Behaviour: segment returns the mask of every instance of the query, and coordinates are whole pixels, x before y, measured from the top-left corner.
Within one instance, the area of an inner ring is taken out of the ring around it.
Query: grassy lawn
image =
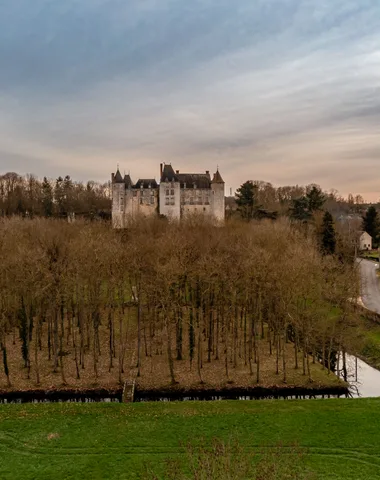
[[[0,407],[0,479],[7,479],[140,479],[143,462],[152,462],[158,470],[166,457],[182,453],[178,443],[182,440],[219,437],[227,439],[231,433],[237,434],[241,444],[248,449],[263,445],[274,445],[278,442],[288,443],[295,442],[308,450],[306,461],[321,479],[380,479],[380,399],[333,399],[327,400],[279,401],[250,401],[152,403],[123,405],[115,404],[46,404],[4,405]]]
[[[370,260],[373,260],[378,261],[379,259],[379,252],[376,250],[372,250],[374,251],[362,252],[360,253],[360,257]]]

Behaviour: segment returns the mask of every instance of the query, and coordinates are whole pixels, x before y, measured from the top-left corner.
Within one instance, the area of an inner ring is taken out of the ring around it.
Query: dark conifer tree
[[[248,181],[243,183],[237,191],[236,196],[236,202],[238,206],[238,209],[242,217],[246,219],[249,219],[254,217],[256,202],[257,188],[252,181]]]
[[[53,200],[53,190],[52,186],[45,176],[44,178],[41,186],[42,194],[42,199],[43,213],[45,217],[51,217],[53,214],[54,203]]]
[[[331,214],[327,210],[324,215],[323,220],[321,232],[321,238],[320,242],[322,254],[327,255],[334,255],[336,248],[336,235],[333,218]]]
[[[322,209],[323,206],[326,200],[326,198],[322,191],[320,187],[316,185],[312,185],[310,189],[308,191],[306,195],[306,197],[308,204],[308,208],[310,212],[315,212]]]

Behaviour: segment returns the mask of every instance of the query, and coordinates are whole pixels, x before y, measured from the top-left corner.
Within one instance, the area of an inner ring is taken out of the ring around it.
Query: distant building
[[[359,249],[363,251],[364,250],[372,250],[372,237],[366,232],[360,232],[359,239]]]
[[[125,228],[130,220],[140,216],[163,215],[173,220],[179,220],[187,215],[200,214],[208,216],[210,220],[223,221],[225,217],[225,184],[218,169],[211,180],[210,172],[200,173],[180,173],[179,170],[174,171],[171,164],[160,164],[160,185],[153,179],[140,179],[134,185],[129,175],[122,176],[118,168],[116,174],[112,174],[112,220],[114,228]]]

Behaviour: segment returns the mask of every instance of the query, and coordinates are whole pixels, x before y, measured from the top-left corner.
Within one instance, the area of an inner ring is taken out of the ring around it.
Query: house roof
[[[163,169],[160,181],[163,182],[167,182],[178,181],[178,179],[171,164],[165,164]]]
[[[222,178],[220,174],[218,168],[216,172],[217,173],[215,173],[213,178],[212,183],[223,183],[223,184],[225,183]]]
[[[124,178],[124,182],[127,188],[129,188],[133,186],[133,183],[131,179],[130,175],[125,175]]]
[[[119,170],[118,168],[114,178],[114,182],[117,183],[124,183],[124,181]]]
[[[186,188],[199,188],[203,189],[210,188],[211,184],[211,179],[209,174],[204,173],[200,174],[178,173],[176,175],[182,189],[186,186]]]
[[[136,184],[133,188],[158,188],[158,185],[155,179],[139,179]]]

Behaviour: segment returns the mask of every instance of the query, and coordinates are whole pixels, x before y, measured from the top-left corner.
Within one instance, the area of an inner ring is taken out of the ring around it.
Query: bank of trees
[[[272,373],[278,381],[286,382],[294,369],[312,381],[311,364],[319,358],[327,365],[330,352],[346,347],[353,340],[346,335],[345,325],[356,320],[354,305],[346,300],[358,297],[358,284],[353,264],[342,262],[330,255],[321,256],[314,238],[285,221],[253,223],[232,222],[223,227],[212,227],[199,217],[178,225],[156,219],[138,222],[126,231],[114,231],[101,224],[70,224],[56,220],[3,220],[0,225],[0,340],[3,364],[0,379],[17,386],[18,378],[29,379],[30,385],[45,384],[48,377],[65,384],[87,380],[106,383],[121,382],[128,376],[131,360],[141,379],[162,374],[165,381],[174,384],[183,378],[184,372],[196,372],[197,382],[204,382],[205,365],[219,365],[218,375],[226,382],[233,382],[240,368],[246,368],[249,383],[266,383],[263,366],[269,357],[273,360]]]
[[[100,184],[89,180],[86,184],[73,181],[70,176],[60,177],[54,180],[46,178],[40,179],[30,174],[23,176],[13,173],[8,173],[0,176],[0,216],[27,216],[31,218],[38,216],[63,218],[73,214],[78,214],[82,216],[91,217],[98,215],[104,216],[110,214],[111,208],[110,190],[108,184]]]

